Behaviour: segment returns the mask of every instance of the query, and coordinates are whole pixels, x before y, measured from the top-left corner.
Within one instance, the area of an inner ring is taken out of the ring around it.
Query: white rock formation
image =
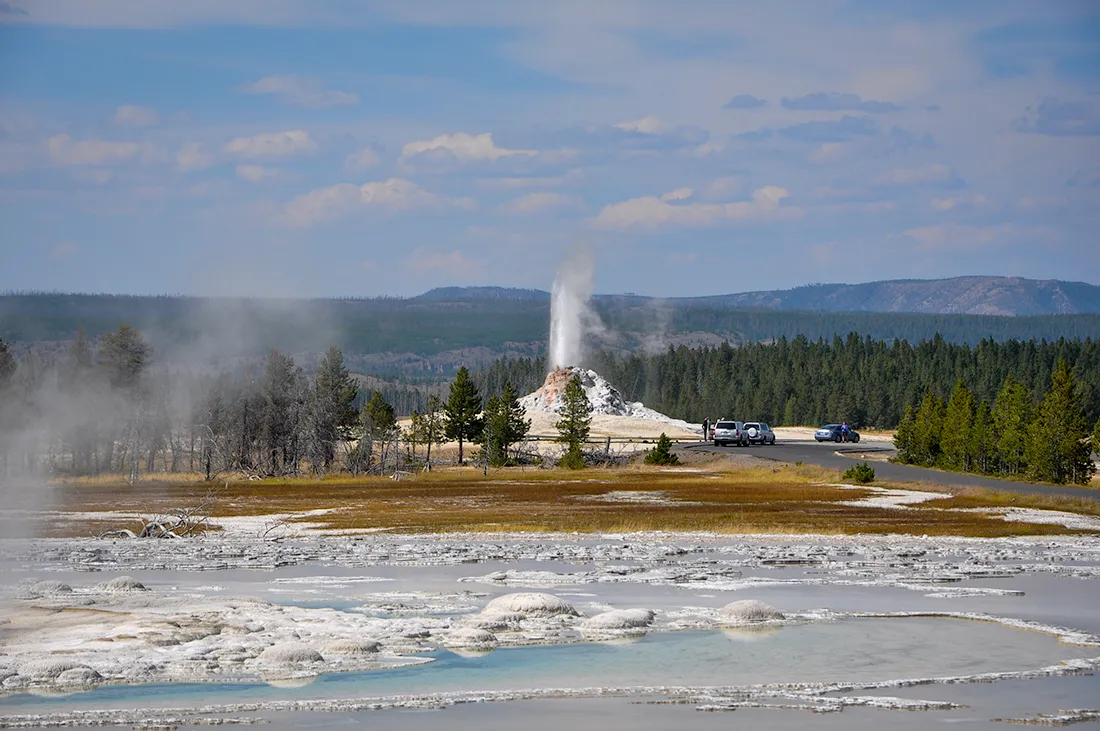
[[[522,592],[503,595],[490,601],[482,612],[487,615],[506,613],[518,613],[528,617],[580,616],[576,609],[567,602],[550,594],[535,592]]]
[[[733,624],[749,624],[784,619],[784,615],[774,607],[763,602],[755,600],[740,600],[729,603],[719,610],[719,617],[724,623]]]
[[[369,640],[360,641],[354,640],[338,640],[324,645],[322,649],[324,653],[342,655],[362,655],[380,652],[380,642]]]
[[[581,623],[581,630],[596,630],[601,631],[638,629],[647,627],[653,622],[655,615],[653,611],[646,609],[617,609],[601,613],[588,618]]]
[[[498,644],[496,636],[487,630],[468,627],[459,627],[449,631],[442,637],[442,644],[449,648],[462,648],[480,650],[491,649]]]
[[[677,424],[681,422],[644,406],[641,402],[628,402],[617,389],[595,371],[571,366],[555,370],[548,374],[542,387],[518,400],[521,406],[528,412],[548,412],[559,413],[562,407],[565,388],[574,374],[579,376],[593,413],[632,417]]]
[[[120,576],[97,585],[96,589],[101,592],[112,593],[139,592],[143,592],[148,590],[142,583],[129,576]]]
[[[258,659],[263,662],[279,664],[293,664],[323,662],[324,658],[317,650],[310,646],[297,643],[281,643],[270,646],[261,653]]]

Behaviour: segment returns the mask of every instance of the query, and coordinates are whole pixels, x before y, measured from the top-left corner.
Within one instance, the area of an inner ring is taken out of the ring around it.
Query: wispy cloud
[[[158,120],[157,112],[153,108],[133,105],[122,105],[116,111],[114,117],[115,122],[122,125],[139,126],[147,126],[155,124]]]
[[[135,159],[141,150],[141,146],[133,142],[119,142],[94,139],[74,140],[67,134],[58,134],[48,139],[48,151],[54,164],[63,166],[104,165],[123,163]]]
[[[879,113],[901,111],[901,107],[891,102],[864,100],[857,94],[833,92],[816,92],[799,97],[791,98],[783,97],[780,105],[789,110],[822,111],[857,111],[867,113]]]
[[[726,109],[755,109],[767,106],[767,100],[748,94],[738,94],[722,107]]]
[[[323,108],[353,105],[359,103],[359,97],[353,93],[332,89],[326,89],[322,81],[314,78],[292,75],[276,75],[264,77],[254,82],[237,87],[239,92],[245,94],[274,96],[279,102],[294,106],[309,108]]]
[[[1033,106],[1028,106],[1024,115],[1013,121],[1012,128],[1018,132],[1063,137],[1100,135],[1100,108],[1094,102],[1064,101],[1048,98]]]
[[[258,183],[265,180],[273,179],[279,175],[279,169],[257,165],[239,165],[236,169],[237,176],[254,183]]]
[[[533,156],[537,154],[537,150],[521,149],[509,149],[496,146],[490,133],[473,135],[460,132],[452,134],[442,134],[430,140],[415,141],[405,144],[402,149],[402,158],[408,159],[420,156],[455,160],[462,163],[485,161],[493,161],[512,156]]]
[[[344,183],[314,190],[290,201],[282,207],[283,218],[290,226],[305,227],[342,218],[367,209],[378,209],[389,212],[402,212],[427,208],[473,208],[474,202],[469,198],[455,199],[430,193],[411,181],[399,178],[391,178],[385,181],[371,182],[360,185]]]
[[[801,217],[803,211],[798,207],[781,205],[782,200],[790,196],[786,189],[776,186],[767,186],[754,191],[750,200],[724,203],[678,203],[685,189],[671,192],[671,197],[645,196],[605,206],[594,221],[596,228],[627,230],[634,229],[644,231],[673,226],[697,227],[717,225],[721,223]]]
[[[533,192],[501,204],[497,208],[498,212],[509,215],[530,215],[570,208],[578,208],[582,206],[581,200],[577,197],[553,192]]]
[[[352,171],[361,171],[375,166],[379,164],[380,160],[376,151],[370,147],[366,147],[355,152],[348,156],[345,160],[345,168]]]
[[[283,132],[262,134],[249,137],[241,137],[233,139],[225,145],[226,152],[246,157],[283,157],[301,153],[309,153],[317,150],[318,146],[306,131],[298,130],[292,130]]]
[[[213,165],[216,160],[216,156],[209,152],[205,151],[203,144],[198,142],[193,142],[185,145],[179,152],[176,157],[177,165],[180,170],[186,172],[196,171],[205,169]]]
[[[844,115],[839,121],[811,121],[793,125],[776,130],[779,136],[794,140],[819,143],[848,141],[854,138],[872,136],[878,133],[878,127],[873,120],[865,116]]]
[[[955,174],[950,165],[940,162],[909,168],[893,168],[879,176],[878,182],[903,185],[910,184],[947,181],[953,179]]]

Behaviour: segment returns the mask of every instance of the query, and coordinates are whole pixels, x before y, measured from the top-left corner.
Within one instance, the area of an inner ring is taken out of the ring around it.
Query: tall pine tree
[[[565,446],[565,451],[559,464],[575,470],[584,467],[583,447],[589,436],[591,421],[591,407],[579,376],[575,372],[567,384],[562,397],[562,406],[560,412],[560,418],[555,425],[559,433],[557,441]]]
[[[1018,381],[1008,375],[994,403],[992,414],[994,429],[997,436],[996,449],[1002,470],[1011,474],[1020,474],[1026,467],[1026,449],[1032,417],[1032,405],[1027,389]]]
[[[1088,484],[1094,471],[1090,448],[1087,442],[1088,428],[1072,373],[1064,361],[1060,359],[1052,375],[1052,388],[1044,397],[1038,409],[1029,434],[1027,449],[1030,476],[1034,479],[1061,484],[1069,483]]]
[[[459,463],[464,464],[464,443],[469,442],[477,442],[481,437],[484,426],[484,420],[481,414],[483,402],[477,387],[471,378],[467,368],[463,365],[456,374],[456,378],[450,387],[449,398],[444,406],[445,434],[448,439],[459,441]]]
[[[941,461],[944,467],[954,470],[969,470],[971,430],[974,417],[974,398],[960,378],[946,407],[940,443],[941,453]]]
[[[486,450],[488,464],[492,466],[503,466],[509,463],[511,447],[526,437],[532,422],[524,418],[526,412],[519,402],[517,393],[510,381],[506,381],[500,394],[492,396],[486,404],[485,411],[484,445]]]

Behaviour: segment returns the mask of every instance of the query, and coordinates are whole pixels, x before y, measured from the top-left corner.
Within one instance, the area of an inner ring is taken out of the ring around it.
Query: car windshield
[[[821,430],[831,430],[835,429],[839,427],[839,425],[835,424],[829,424],[822,427],[821,426]]]
[[[736,428],[736,422],[725,421],[721,421],[716,424],[716,428],[723,429],[731,429]]]

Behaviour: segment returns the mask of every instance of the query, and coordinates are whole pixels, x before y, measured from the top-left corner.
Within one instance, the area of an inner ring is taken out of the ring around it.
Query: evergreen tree
[[[583,447],[589,437],[591,421],[591,407],[579,376],[575,372],[567,384],[562,397],[562,406],[560,412],[560,418],[555,425],[559,433],[557,441],[566,447],[560,463],[572,469],[578,469],[584,466]]]
[[[914,456],[914,463],[932,467],[939,458],[941,449],[940,445],[944,418],[944,405],[942,400],[928,389],[925,394],[920,407],[915,416],[913,432]]]
[[[972,423],[974,419],[974,398],[961,379],[956,382],[954,391],[946,408],[940,442],[942,465],[948,469],[969,471],[970,467],[969,461]]]
[[[970,442],[968,446],[968,453],[971,469],[978,472],[987,473],[992,471],[993,461],[996,450],[996,435],[993,428],[990,406],[988,402],[983,400],[979,405],[976,411],[973,426],[970,433]]]
[[[275,475],[298,471],[300,425],[301,370],[295,366],[294,359],[271,348],[265,366],[265,370],[260,383],[260,420],[261,464],[266,465],[267,474]]]
[[[526,437],[532,422],[524,418],[526,412],[520,404],[516,390],[507,379],[500,394],[492,396],[486,404],[484,419],[485,423],[484,434],[484,442],[489,466],[503,466],[509,463],[509,451],[512,446]]]
[[[1067,483],[1088,484],[1094,471],[1090,448],[1087,443],[1088,429],[1072,373],[1064,361],[1060,359],[1052,375],[1052,388],[1043,398],[1029,433],[1027,454],[1030,476],[1034,479],[1061,484]]]
[[[1099,457],[1100,457],[1100,419],[1098,419],[1092,433],[1091,445],[1093,453]]]
[[[992,414],[994,429],[997,436],[996,451],[1003,470],[1011,474],[1018,474],[1024,471],[1026,464],[1026,448],[1032,417],[1032,408],[1029,394],[1023,384],[1008,375],[994,403]]]
[[[652,450],[648,450],[644,459],[645,464],[662,466],[679,464],[679,457],[671,452],[672,443],[670,438],[666,434],[662,432],[655,446]]]
[[[113,388],[131,389],[136,386],[147,365],[152,352],[151,347],[143,340],[139,331],[124,323],[116,331],[105,334],[100,342],[99,355],[99,364],[106,371],[109,382]]]
[[[13,379],[16,369],[16,363],[6,343],[0,338],[0,390],[2,390],[10,384]]]
[[[480,413],[482,409],[482,399],[466,367],[462,366],[456,375],[455,381],[451,383],[449,398],[444,406],[445,432],[446,438],[459,442],[459,463],[464,464],[464,442],[478,442],[484,428],[484,420]]]
[[[913,464],[916,460],[915,423],[915,413],[912,405],[907,405],[902,419],[898,427],[893,441],[897,450],[897,460],[905,464]]]
[[[345,366],[342,351],[336,347],[330,347],[318,367],[310,397],[310,456],[313,468],[327,471],[334,461],[337,444],[346,438],[347,430],[355,423],[357,416],[354,404],[359,389]]]

